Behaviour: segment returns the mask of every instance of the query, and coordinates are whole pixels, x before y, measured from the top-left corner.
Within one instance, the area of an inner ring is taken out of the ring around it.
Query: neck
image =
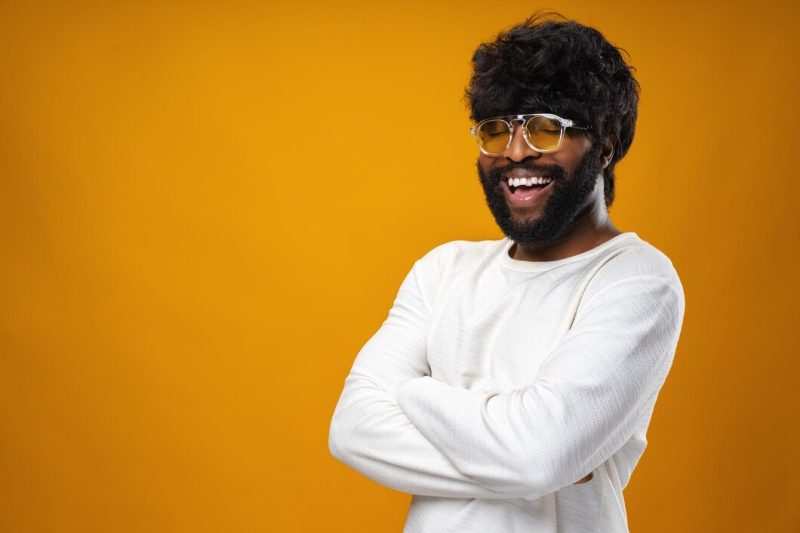
[[[531,245],[520,245],[516,242],[510,250],[511,257],[518,260],[531,261],[552,261],[567,258],[590,250],[600,245],[621,233],[613,224],[609,217],[604,198],[602,180],[597,186],[588,204],[579,214],[567,230],[552,241]]]

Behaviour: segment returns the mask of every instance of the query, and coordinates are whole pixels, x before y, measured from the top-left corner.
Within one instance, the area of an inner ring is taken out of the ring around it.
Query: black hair
[[[605,203],[609,207],[614,199],[614,166],[627,152],[633,140],[639,97],[639,85],[633,76],[634,68],[627,64],[620,53],[626,51],[609,43],[600,32],[550,11],[540,11],[519,24],[497,35],[494,41],[481,44],[472,57],[473,72],[465,94],[471,113],[471,119],[477,122],[485,118],[519,113],[550,112],[589,126],[591,138],[596,141],[610,140],[613,147],[612,159],[604,171]],[[570,134],[581,130],[567,129]]]

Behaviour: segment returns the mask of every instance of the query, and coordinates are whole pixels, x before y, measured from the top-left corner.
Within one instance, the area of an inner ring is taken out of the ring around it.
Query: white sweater
[[[582,254],[543,263],[510,258],[511,239],[478,242],[454,241],[438,246],[416,262],[402,284],[387,319],[357,355],[330,423],[329,447],[333,456],[380,484],[413,495],[404,533],[593,533],[628,532],[623,490],[647,443],[646,432],[658,394],[672,363],[684,315],[684,297],[681,282],[668,257],[632,232],[626,232]],[[591,481],[573,484],[591,472]]]

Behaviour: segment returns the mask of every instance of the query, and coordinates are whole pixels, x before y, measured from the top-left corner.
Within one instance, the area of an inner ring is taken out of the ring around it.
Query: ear
[[[606,139],[603,146],[603,150],[601,154],[603,165],[603,169],[607,168],[611,161],[614,153],[613,144],[610,139]]]

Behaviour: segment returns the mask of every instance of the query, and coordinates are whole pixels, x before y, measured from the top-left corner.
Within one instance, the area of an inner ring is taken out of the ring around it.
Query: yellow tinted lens
[[[480,146],[485,152],[493,154],[499,154],[505,151],[508,146],[510,139],[510,132],[509,125],[505,122],[501,120],[491,120],[482,124],[478,129],[477,134],[477,138]]]
[[[528,138],[534,147],[540,150],[552,150],[558,147],[561,137],[561,126],[559,122],[553,119],[545,117],[533,117],[528,121],[527,128]]]

